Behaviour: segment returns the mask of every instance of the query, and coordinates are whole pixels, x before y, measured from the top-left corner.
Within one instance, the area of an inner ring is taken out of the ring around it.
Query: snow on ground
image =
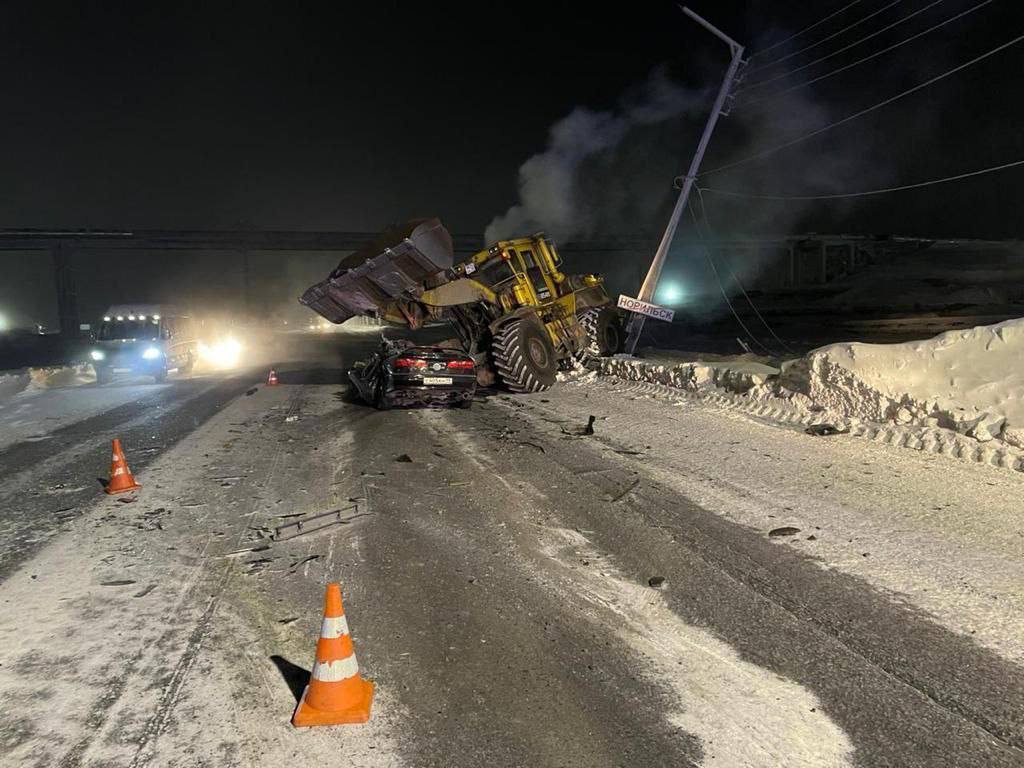
[[[288,480],[290,450],[287,442],[258,435],[264,424],[282,422],[290,406],[291,387],[281,387],[235,401],[137,476],[145,487],[145,496],[108,497],[98,492],[96,502],[13,576],[0,583],[0,721],[0,763],[39,767],[56,765],[187,766],[289,765],[301,754],[304,764],[342,763],[363,768],[392,768],[398,764],[389,734],[399,730],[393,720],[401,714],[387,691],[376,691],[373,720],[360,728],[295,730],[288,722],[295,702],[270,657],[277,652],[307,665],[315,646],[319,593],[311,610],[261,605],[257,587],[230,552],[252,546],[250,525],[258,511],[327,504]],[[290,610],[302,619],[285,625],[267,611]],[[332,387],[325,387],[320,408],[337,407]],[[239,442],[237,424],[250,420],[250,440]],[[325,450],[317,473],[330,473]],[[303,411],[314,419],[317,411],[309,404]]]
[[[844,416],[872,421],[949,427],[982,441],[1001,438],[1018,447],[1024,447],[1024,318],[994,325],[944,333],[930,340],[894,344],[841,343],[816,350],[787,370],[786,383],[810,396],[812,400]]]
[[[896,344],[843,343],[824,347],[783,365],[781,370],[747,357],[681,362],[678,356],[653,351],[643,360],[621,356],[601,360],[601,373],[628,381],[637,381],[693,394],[766,418],[804,425],[830,423],[867,438],[988,464],[1024,471],[1024,363],[1024,319],[941,334],[933,339]]]
[[[548,539],[543,552],[561,564],[570,575],[560,584],[566,601],[582,598],[595,607],[597,621],[622,627],[619,633],[658,678],[669,681],[676,691],[681,707],[666,716],[688,733],[698,736],[707,749],[702,765],[734,768],[781,765],[805,768],[834,768],[851,764],[853,747],[846,733],[829,718],[814,695],[800,685],[741,658],[732,647],[707,630],[685,623],[668,607],[661,593],[624,576],[580,531],[564,529],[546,530]],[[600,569],[577,569],[581,556],[603,563]]]
[[[26,391],[34,391],[65,386],[78,386],[95,382],[95,375],[90,365],[65,366],[19,369],[0,372],[0,401]]]
[[[52,439],[54,431],[124,404],[153,394],[169,385],[158,385],[143,383],[144,379],[134,378],[102,387],[94,386],[59,386],[47,387],[30,385],[18,394],[6,398],[0,397],[0,450],[19,441]]]
[[[907,451],[839,435],[818,437],[768,424],[709,400],[649,394],[646,385],[605,378],[575,386],[564,386],[529,401],[532,412],[553,423],[585,423],[589,413],[597,416],[596,435],[636,452],[636,468],[720,515],[764,533],[788,525],[801,529],[797,535],[779,538],[777,544],[796,548],[821,560],[822,567],[854,575],[934,616],[939,623],[978,642],[1016,663],[1024,663],[1024,526],[1019,500],[1024,497],[1024,475],[971,465],[928,453]]]

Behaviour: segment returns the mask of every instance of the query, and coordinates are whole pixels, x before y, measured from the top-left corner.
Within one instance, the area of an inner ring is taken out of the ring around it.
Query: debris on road
[[[254,547],[249,547],[226,553],[223,557],[234,557],[239,555],[265,551],[270,549],[270,545],[261,545]]]
[[[294,562],[289,566],[289,570],[292,572],[296,571],[299,567],[309,562],[319,559],[322,556],[318,554],[314,554],[301,559]]]
[[[273,528],[271,539],[276,542],[282,541],[317,532],[334,525],[347,524],[352,520],[371,513],[358,514],[358,505],[354,505],[350,507],[341,508],[309,517]],[[357,513],[344,516],[348,512]]]
[[[593,415],[589,415],[587,424],[580,429],[573,431],[574,430],[569,430],[564,427],[560,428],[564,434],[572,436],[590,436],[595,434],[594,425],[597,417]]]
[[[296,415],[289,415],[291,416],[286,416],[285,421],[287,423],[295,422],[299,420],[300,417]]]
[[[809,426],[804,430],[806,434],[816,436],[828,436],[840,434],[847,434],[850,429],[843,429],[831,424],[815,424]]]
[[[407,454],[401,454],[395,458],[395,461],[401,463],[413,463],[413,459]]]
[[[113,581],[100,582],[100,586],[125,586],[134,584],[137,582],[134,580],[111,580]]]
[[[156,588],[156,584],[151,584],[146,587],[133,595],[133,598],[141,598],[146,596]]]
[[[660,589],[664,587],[666,580],[664,576],[653,576],[648,579],[648,585],[653,588]]]
[[[627,486],[617,494],[608,497],[609,502],[615,503],[621,500],[636,488],[639,484],[639,478],[635,478],[632,483]]]
[[[800,528],[789,526],[781,527],[770,530],[768,534],[771,537],[781,537],[792,536],[800,532]]]
[[[247,396],[251,396],[254,394],[258,391],[258,387],[253,387],[245,392],[246,397]]]
[[[299,617],[290,617],[281,619],[276,623],[283,625],[288,625],[293,623],[297,621]]]

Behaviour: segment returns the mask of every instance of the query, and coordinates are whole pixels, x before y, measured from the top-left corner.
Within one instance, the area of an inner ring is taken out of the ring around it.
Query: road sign
[[[624,295],[620,295],[618,301],[617,306],[622,309],[649,317],[667,322],[672,322],[674,315],[674,310],[652,304],[630,297]]]

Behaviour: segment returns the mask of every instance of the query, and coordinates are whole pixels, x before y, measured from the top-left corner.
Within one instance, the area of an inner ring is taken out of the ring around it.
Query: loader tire
[[[585,329],[590,340],[586,350],[591,356],[611,356],[621,351],[624,340],[624,329],[619,314],[612,306],[589,309],[581,313],[578,317]]]
[[[519,393],[539,392],[548,389],[555,381],[558,367],[556,355],[545,330],[538,322],[527,319],[515,319],[505,324],[495,332],[492,347],[492,355],[496,371],[501,381],[509,390]]]

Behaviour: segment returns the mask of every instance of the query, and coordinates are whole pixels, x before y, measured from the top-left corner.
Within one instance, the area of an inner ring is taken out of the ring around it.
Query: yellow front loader
[[[453,326],[467,353],[473,356],[485,376],[490,372],[514,392],[539,392],[554,383],[558,369],[590,356],[615,354],[621,347],[623,335],[622,321],[598,275],[565,275],[555,246],[542,235],[500,241],[458,263],[454,263],[451,237],[437,219],[414,222],[381,238],[376,244],[344,260],[328,279],[309,288],[299,300],[336,324],[358,314],[371,314],[418,329],[426,320],[446,320]]]

